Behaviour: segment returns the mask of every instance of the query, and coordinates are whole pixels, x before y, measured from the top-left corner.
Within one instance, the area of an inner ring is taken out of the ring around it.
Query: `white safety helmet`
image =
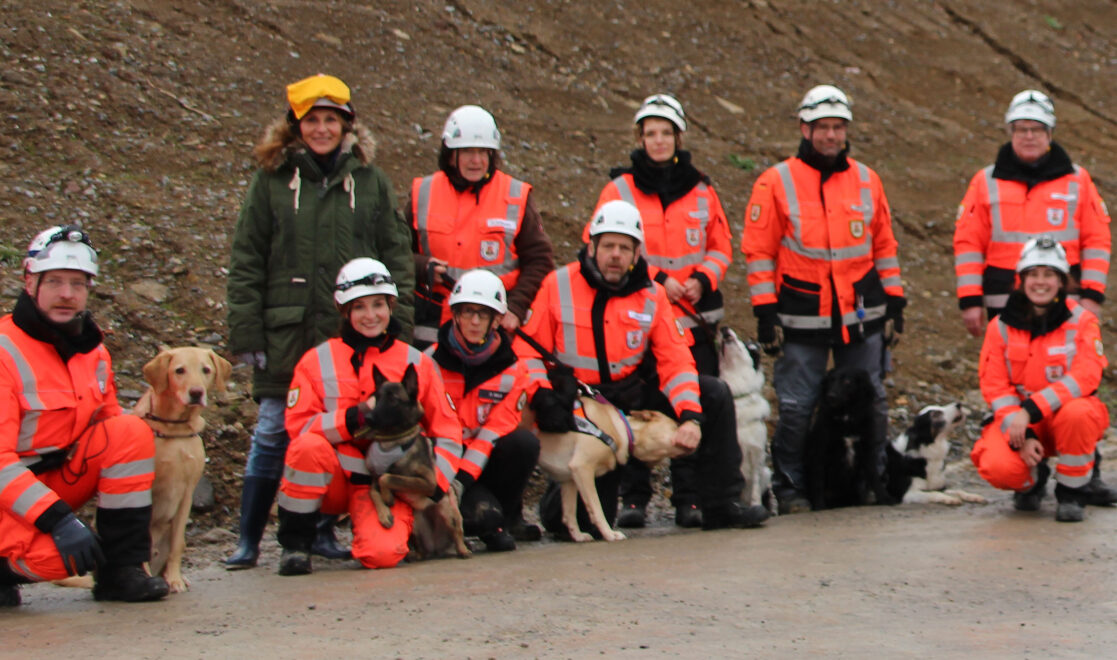
[[[667,94],[655,94],[644,99],[634,118],[634,123],[639,125],[642,120],[648,117],[659,117],[670,122],[681,132],[685,132],[687,128],[685,113],[682,106],[676,98]]]
[[[1029,269],[1039,266],[1047,266],[1063,274],[1065,278],[1069,275],[1070,269],[1065,250],[1062,245],[1049,235],[1043,235],[1026,241],[1016,266],[1016,272],[1020,274]]]
[[[606,233],[617,233],[627,235],[637,240],[638,245],[644,243],[644,235],[641,216],[637,208],[630,203],[622,200],[613,200],[601,205],[591,220],[589,234],[591,238]]]
[[[476,147],[499,150],[501,146],[501,135],[498,129],[494,118],[487,110],[475,105],[465,105],[454,110],[449,116],[445,124],[442,135],[443,142],[448,148],[453,149]]]
[[[451,308],[460,303],[473,303],[487,307],[502,315],[507,312],[506,293],[503,283],[499,277],[490,271],[483,269],[474,269],[465,273],[459,278],[450,295],[448,303]]]
[[[79,227],[75,225],[50,227],[36,235],[29,245],[26,257],[23,262],[25,271],[29,273],[39,273],[52,270],[76,270],[84,272],[95,278],[99,273],[98,257],[87,234]]]
[[[1053,103],[1047,95],[1037,90],[1028,89],[1016,94],[1010,103],[1005,116],[1006,125],[1018,120],[1031,120],[1039,122],[1045,125],[1050,129],[1054,129],[1056,122]]]
[[[371,258],[363,257],[351,260],[341,268],[336,279],[334,299],[339,306],[359,298],[371,295],[382,294],[398,298],[398,291],[389,271],[383,263]]]
[[[851,103],[843,91],[832,85],[821,85],[811,88],[805,95],[798,109],[798,116],[801,121],[809,123],[821,118],[839,118],[852,121]]]

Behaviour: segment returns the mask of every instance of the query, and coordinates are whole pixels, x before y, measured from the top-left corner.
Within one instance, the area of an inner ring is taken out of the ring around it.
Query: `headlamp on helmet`
[[[499,277],[490,271],[483,269],[474,269],[465,273],[459,278],[450,295],[448,303],[451,308],[458,304],[465,303],[473,303],[487,307],[502,315],[507,312],[506,293],[503,283]]]
[[[1061,273],[1064,277],[1069,276],[1070,269],[1065,250],[1061,244],[1049,235],[1043,235],[1027,241],[1022,249],[1020,257],[1016,266],[1016,273],[1021,274],[1030,269],[1040,266],[1047,266]]]
[[[634,123],[638,125],[644,119],[648,117],[656,117],[664,119],[672,123],[679,132],[685,132],[687,128],[686,115],[680,102],[672,96],[667,94],[655,94],[644,99],[634,118]]]
[[[39,273],[51,270],[78,270],[94,277],[98,275],[99,267],[97,254],[88,235],[78,225],[53,226],[41,232],[30,242],[24,264],[25,271],[29,273]]]
[[[801,121],[809,123],[822,118],[838,118],[852,121],[851,103],[843,91],[832,85],[819,85],[809,90],[804,97],[798,109],[798,116]]]
[[[336,279],[334,298],[338,306],[343,305],[353,300],[367,296],[380,294],[390,296],[394,298],[398,297],[398,291],[394,281],[386,266],[381,262],[371,258],[364,257],[351,260],[342,267]]]

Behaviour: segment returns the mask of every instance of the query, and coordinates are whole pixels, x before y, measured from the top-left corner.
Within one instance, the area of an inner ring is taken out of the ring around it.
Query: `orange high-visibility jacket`
[[[741,249],[747,258],[751,301],[755,313],[763,305],[774,305],[788,340],[849,342],[881,329],[886,318],[888,297],[902,298],[904,294],[888,202],[878,175],[862,163],[850,158],[848,170],[832,173],[823,184],[820,172],[795,156],[765,171],[756,181],[745,215]]]
[[[482,187],[479,196],[470,190],[462,192],[456,190],[445,173],[441,171],[412,180],[412,216],[420,253],[445,260],[448,264],[447,272],[455,281],[468,270],[483,267],[499,276],[508,291],[516,285],[520,270],[519,257],[515,248],[515,240],[524,217],[526,202],[532,186],[496,169],[491,181]],[[446,296],[450,292],[441,282],[431,282],[432,292]],[[449,319],[448,309],[444,309],[442,323]]]
[[[576,378],[591,385],[620,380],[635,372],[649,346],[655,358],[661,388],[679,417],[685,411],[701,413],[697,370],[682,329],[670,311],[665,291],[660,284],[648,281],[648,285],[624,296],[611,295],[593,288],[582,273],[580,263],[575,261],[551,273],[544,279],[523,330],[573,370]],[[539,386],[547,386],[545,368],[537,352],[519,337],[514,345],[517,353],[527,360],[532,379],[529,389],[532,396]],[[598,296],[606,297],[603,305],[598,302]]]
[[[981,352],[979,367],[979,381],[983,396],[995,413],[995,421],[1003,426],[1008,416],[1022,408],[1028,411],[1031,424],[1050,416],[1069,400],[1091,395],[1098,389],[1106,362],[1097,317],[1073,300],[1067,300],[1071,315],[1058,329],[1034,338],[1029,331],[1009,326],[999,316],[989,323]]]
[[[479,478],[489,459],[496,441],[515,430],[520,423],[527,396],[526,392],[529,380],[528,369],[524,361],[517,359],[513,363],[467,391],[463,373],[435,363],[446,390],[454,403],[461,426],[465,450],[459,467],[475,479]],[[428,355],[434,355],[439,345],[434,345],[426,350]],[[509,341],[507,335],[503,335],[504,340]]]
[[[59,495],[44,485],[28,468],[39,462],[41,455],[57,451],[66,451],[92,424],[122,413],[117,400],[110,355],[103,344],[88,353],[77,353],[64,363],[54,346],[31,337],[15,325],[10,314],[0,319],[0,395],[4,401],[0,408],[0,509],[22,517],[30,525],[53,504],[61,499]]]
[[[703,274],[708,282],[710,291],[717,291],[729,268],[732,251],[731,233],[722,205],[713,187],[701,181],[686,195],[674,201],[665,210],[658,195],[643,193],[635,184],[633,174],[623,174],[606,185],[599,196],[597,207],[609,201],[622,200],[633,204],[640,212],[645,238],[642,253],[649,265],[650,275],[660,271],[682,283],[697,273]],[[692,329],[699,324],[686,313],[695,314],[708,323],[718,323],[724,316],[723,305],[699,312],[684,298],[670,308],[687,332],[689,344],[693,344]],[[583,242],[589,242],[589,226],[588,222],[583,232]]]
[[[456,475],[461,455],[461,425],[432,360],[413,347],[399,340],[393,340],[384,352],[374,346],[366,349],[358,374],[351,361],[355,351],[341,339],[333,338],[308,351],[297,364],[288,394],[285,422],[288,433],[292,438],[308,432],[323,436],[337,447],[339,460],[346,473],[369,474],[363,451],[352,443],[353,437],[345,422],[347,409],[365,401],[375,393],[373,366],[377,367],[389,381],[400,381],[408,365],[415,365],[418,375],[419,390],[418,398],[423,410],[421,426],[433,444],[438,485],[445,492]]]
[[[1087,171],[1075,164],[1074,173],[1036,184],[1029,190],[1024,182],[993,178],[994,166],[990,165],[974,175],[959,209],[954,234],[955,266],[958,298],[963,308],[983,305],[994,310],[1003,308],[1015,280],[1015,267],[1024,244],[1029,239],[1045,234],[1050,235],[1064,246],[1069,263],[1079,278],[1082,296],[1103,302],[1111,253],[1110,219],[1104,203]]]

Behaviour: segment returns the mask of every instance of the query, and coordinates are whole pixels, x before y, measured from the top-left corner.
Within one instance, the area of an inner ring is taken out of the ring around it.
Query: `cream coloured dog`
[[[770,452],[765,421],[770,416],[771,406],[762,394],[764,375],[759,366],[759,347],[752,349],[740,340],[731,328],[722,325],[719,358],[720,378],[727,384],[733,397],[737,424],[737,434],[742,453],[741,471],[746,483],[748,505],[765,505],[774,516],[775,512],[775,499],[771,493],[771,472],[767,465]]]
[[[163,350],[143,367],[144,376],[150,386],[131,412],[145,420],[155,433],[155,476],[152,491],[152,517],[151,521],[152,551],[150,570],[153,575],[163,575],[173,592],[186,591],[189,583],[182,574],[181,565],[185,547],[185,530],[189,518],[194,490],[203,473],[205,462],[205,449],[200,434],[206,423],[200,413],[207,404],[209,390],[224,392],[231,372],[231,364],[208,348],[183,347]]]

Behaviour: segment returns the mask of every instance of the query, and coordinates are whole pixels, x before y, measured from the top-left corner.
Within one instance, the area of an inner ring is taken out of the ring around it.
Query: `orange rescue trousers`
[[[1081,488],[1089,482],[1093,468],[1095,447],[1110,422],[1107,407],[1095,396],[1072,399],[1061,407],[1052,415],[1029,427],[1038,437],[1044,448],[1044,457],[1059,456],[1054,476],[1057,482],[1071,488]],[[1037,482],[1035,470],[1027,466],[1017,452],[1009,445],[1007,433],[1001,430],[1001,418],[984,428],[982,436],[975,444],[970,457],[981,476],[995,488],[1020,491],[1030,488]]]

